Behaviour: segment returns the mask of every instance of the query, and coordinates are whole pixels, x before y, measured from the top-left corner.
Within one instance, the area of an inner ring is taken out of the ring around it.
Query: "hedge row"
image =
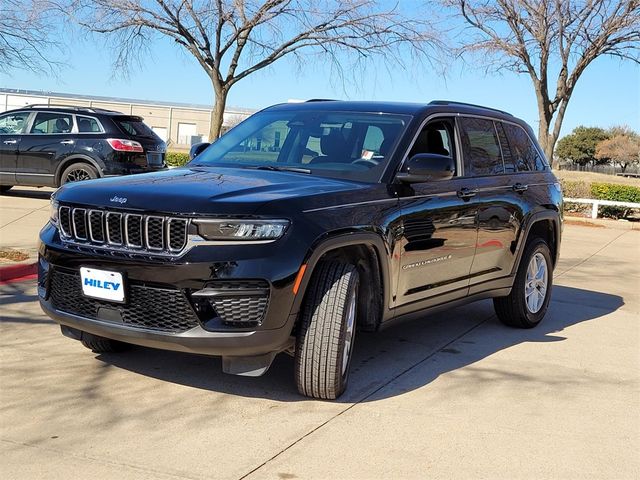
[[[564,197],[573,198],[586,198],[615,201],[636,203],[640,203],[640,187],[625,185],[602,183],[592,183],[580,181],[562,181],[563,191]],[[625,218],[634,210],[623,207],[614,207],[604,206],[599,208],[602,216],[614,218]],[[567,212],[585,212],[591,209],[590,205],[569,204],[564,207]]]
[[[168,151],[165,157],[166,163],[171,166],[181,166],[185,164],[189,161],[189,157],[188,153]]]

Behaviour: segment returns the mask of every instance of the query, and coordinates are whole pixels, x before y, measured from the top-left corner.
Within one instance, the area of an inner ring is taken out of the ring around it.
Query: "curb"
[[[587,226],[603,228],[608,228],[624,230],[640,230],[640,222],[623,221],[610,219],[596,219],[565,215],[564,218],[566,224],[573,225]]]
[[[24,263],[16,264],[12,265],[0,266],[0,283],[8,283],[27,277],[37,274],[37,262],[30,263]]]

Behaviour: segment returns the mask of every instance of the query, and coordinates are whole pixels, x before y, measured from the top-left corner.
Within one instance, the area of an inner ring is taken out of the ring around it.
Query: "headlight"
[[[53,225],[58,226],[59,220],[59,202],[52,197],[50,201],[50,221]]]
[[[284,233],[289,225],[289,221],[285,220],[227,220],[197,219],[192,222],[197,225],[199,234],[207,240],[235,240],[239,241],[246,240],[274,240],[281,237]]]

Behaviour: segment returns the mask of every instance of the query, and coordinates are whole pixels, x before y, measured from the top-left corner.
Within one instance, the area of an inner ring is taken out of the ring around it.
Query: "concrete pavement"
[[[37,235],[40,230],[47,222],[50,214],[49,200],[51,193],[56,189],[50,188],[13,187],[10,191],[0,195],[0,248],[16,249],[27,252],[35,262],[37,255]]]
[[[272,479],[471,478],[594,478],[640,479],[640,322],[640,231],[567,226],[548,318],[536,329],[523,331],[504,327],[496,321],[490,301],[480,302],[372,334],[361,334],[356,340],[350,390],[337,403],[301,399],[294,389],[292,359],[281,354],[265,377],[254,379],[222,375],[218,359],[135,347],[123,354],[96,355],[60,335],[58,327],[38,310],[33,281],[0,286],[2,315],[0,335],[0,470],[4,478],[177,478]]]

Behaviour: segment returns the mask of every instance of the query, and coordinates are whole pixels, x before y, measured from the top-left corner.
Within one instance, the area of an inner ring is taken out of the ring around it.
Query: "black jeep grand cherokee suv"
[[[560,188],[527,124],[498,110],[444,101],[420,104],[313,101],[301,104],[277,105],[255,114],[200,153],[187,166],[169,171],[65,185],[53,197],[51,220],[40,233],[39,294],[42,309],[62,326],[62,332],[96,352],[113,351],[128,343],[166,349],[222,356],[224,372],[256,376],[265,372],[278,352],[294,354],[298,391],[312,397],[334,399],[345,390],[356,330],[376,330],[395,319],[423,314],[430,309],[493,297],[498,317],[509,326],[536,327],[547,310],[560,245],[562,201]]]
[[[15,185],[42,186],[56,187],[69,182],[108,176],[147,172],[166,168],[165,159],[166,144],[143,122],[141,117],[128,115],[108,110],[81,107],[50,105],[33,105],[0,114],[0,191],[5,192]]]

